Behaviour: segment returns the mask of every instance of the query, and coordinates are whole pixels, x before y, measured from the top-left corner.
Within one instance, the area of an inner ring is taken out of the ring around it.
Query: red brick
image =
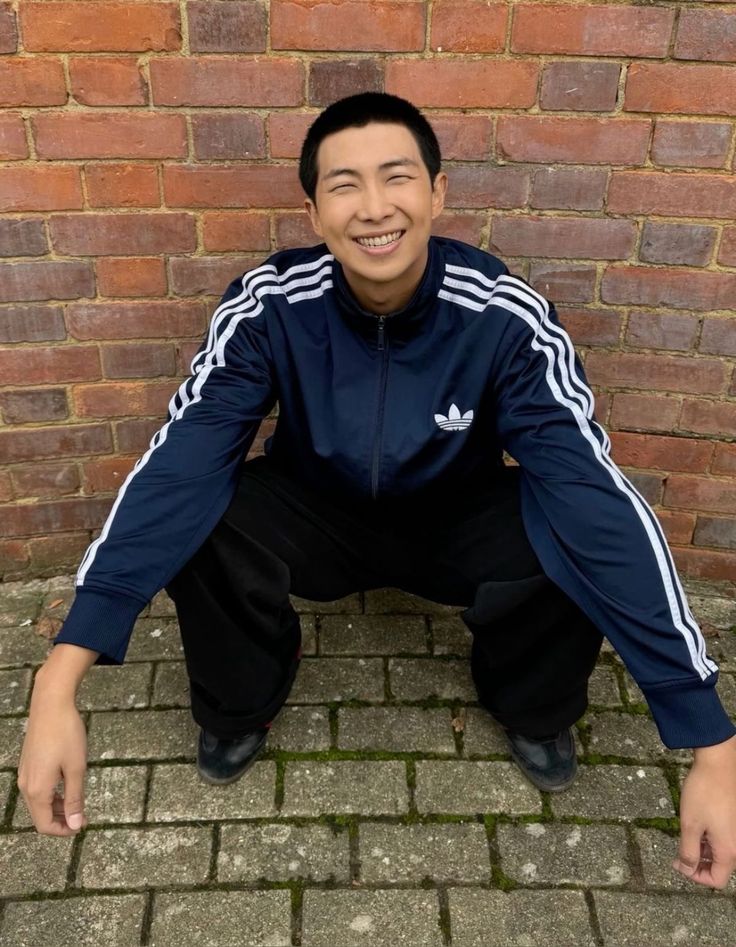
[[[681,408],[680,400],[676,397],[618,392],[614,394],[610,424],[615,429],[639,429],[651,431],[672,431],[676,426]]]
[[[266,214],[250,213],[236,212],[207,212],[202,215],[204,249],[208,251],[266,251],[270,248],[269,225],[269,218]]]
[[[726,475],[731,474],[736,475],[736,443],[717,443],[715,446],[715,452],[711,470],[715,474],[721,474]]]
[[[216,208],[235,207],[299,207],[303,205],[304,197],[295,167],[284,165],[259,165],[261,166],[226,168],[175,166],[164,167],[163,175],[165,202],[173,207],[212,207]]]
[[[175,374],[175,354],[173,346],[169,343],[151,342],[137,342],[133,344],[124,342],[100,346],[100,350],[103,376],[107,378],[148,378],[160,376],[171,376]]]
[[[680,430],[713,435],[721,437],[736,436],[736,403],[716,402],[704,400],[686,400],[683,405],[682,415],[679,424]]]
[[[699,217],[736,218],[736,178],[729,175],[640,171],[636,172],[614,171],[609,188],[608,210],[613,213]]]
[[[200,336],[206,325],[204,305],[200,302],[167,300],[159,302],[97,303],[70,305],[67,309],[67,325],[71,336],[79,340],[100,339],[112,339],[169,338]]]
[[[488,158],[493,130],[493,120],[487,116],[473,115],[456,116],[452,115],[432,114],[431,123],[440,144],[442,156],[446,160],[484,160]]]
[[[0,307],[0,342],[33,342],[51,340],[60,340],[66,338],[66,332],[61,308],[53,306],[19,306]]]
[[[177,356],[177,373],[181,375],[189,375],[192,371],[191,363],[193,359],[198,352],[201,344],[198,339],[197,340],[183,341],[176,344]]]
[[[101,295],[112,297],[149,296],[166,295],[167,283],[164,260],[160,257],[151,258],[115,258],[101,259],[96,262],[98,289]]]
[[[736,274],[731,274],[680,269],[666,269],[613,265],[606,268],[601,288],[601,298],[608,303],[628,304],[702,310],[729,308],[736,297]]]
[[[89,494],[117,492],[136,463],[138,457],[125,457],[116,456],[88,461],[82,465],[83,475],[84,493]]]
[[[699,348],[700,352],[723,355],[736,356],[736,316],[726,316],[722,317],[705,317]]]
[[[508,6],[501,3],[489,3],[484,0],[437,0],[432,7],[431,49],[445,52],[478,53],[500,52],[504,50],[508,17]]]
[[[44,388],[14,391],[7,390],[0,393],[0,404],[6,424],[20,424],[30,422],[54,420],[62,420],[68,416],[68,409],[65,390],[61,388]]]
[[[663,474],[645,473],[634,470],[626,472],[626,475],[636,489],[650,505],[655,506],[661,502],[663,491],[665,478]]]
[[[34,301],[70,299],[94,296],[94,278],[91,264],[75,261],[37,261],[22,263],[0,264],[0,302],[9,301]]]
[[[24,123],[21,115],[13,114],[0,115],[0,160],[4,161],[17,160],[22,160],[28,157],[29,152]]]
[[[271,158],[298,158],[300,154],[302,145],[308,129],[315,118],[314,114],[279,112],[270,114],[268,119],[270,150]]]
[[[701,546],[713,546],[731,549],[736,549],[736,519],[729,519],[705,516],[699,516],[693,540],[694,545]]]
[[[602,386],[643,388],[647,390],[667,390],[677,392],[704,393],[719,393],[727,381],[727,367],[718,359],[695,358],[680,356],[591,351],[586,360],[586,370],[591,380]]]
[[[28,543],[15,540],[0,542],[0,572],[5,581],[22,577],[24,571],[30,562],[30,555],[28,549]]]
[[[449,184],[446,203],[449,208],[517,208],[526,205],[529,186],[529,176],[527,171],[522,169],[489,167],[482,165],[463,165],[454,167],[449,172]]]
[[[189,296],[205,294],[220,296],[231,281],[243,274],[243,272],[261,264],[263,260],[261,255],[251,258],[240,255],[229,257],[188,257],[172,258],[170,262],[171,288],[177,296]]]
[[[37,256],[43,255],[48,252],[48,243],[41,219],[0,219],[0,257]]]
[[[681,511],[675,511],[661,510],[657,512],[657,517],[663,528],[666,537],[669,543],[682,544],[689,544],[692,540],[696,518],[694,514]]]
[[[578,169],[546,167],[538,169],[534,174],[530,202],[530,206],[541,209],[588,210],[602,209],[607,185],[607,170],[594,168]]]
[[[651,151],[652,160],[655,164],[667,166],[681,166],[689,168],[722,168],[730,150],[732,128],[730,124],[718,122],[684,121],[669,121],[660,118],[656,122]]]
[[[576,345],[609,345],[617,343],[619,339],[622,321],[622,315],[618,312],[607,310],[573,309],[558,309],[558,315],[562,323],[571,336]]]
[[[631,111],[658,112],[668,114],[732,115],[736,109],[736,68],[729,66],[690,65],[670,63],[634,63],[629,67],[625,92],[624,108]]]
[[[678,569],[682,574],[696,578],[712,580],[736,581],[736,556],[730,553],[699,549],[689,547],[673,548],[673,555]]]
[[[528,108],[535,103],[540,65],[533,61],[523,61],[462,59],[458,57],[451,60],[438,59],[428,60],[388,60],[386,72],[386,91],[408,99],[420,107]]]
[[[515,10],[511,44],[512,51],[524,53],[546,53],[648,57],[666,57],[674,19],[674,10],[608,5],[587,6],[580,4],[562,5],[519,4]]]
[[[82,455],[108,453],[112,448],[109,426],[105,424],[67,424],[52,427],[17,430],[0,431],[0,455],[8,462],[19,462],[46,458],[75,457]]]
[[[92,385],[75,385],[72,390],[72,396],[75,412],[80,417],[104,418],[149,416],[154,415],[158,417],[165,414],[170,400],[177,387],[173,379],[162,382],[104,383]]]
[[[0,471],[0,502],[5,503],[15,498],[15,495],[9,474]]]
[[[156,105],[225,106],[272,107],[301,105],[303,101],[304,66],[297,60],[274,59],[243,60],[208,57],[201,59],[188,58],[151,60],[150,67],[153,100]]]
[[[544,69],[540,99],[541,108],[552,110],[612,111],[615,107],[617,98],[619,77],[621,68],[620,64],[608,62],[565,62],[561,61],[547,64]]]
[[[159,112],[122,114],[118,112],[98,113],[42,114],[32,119],[38,157],[47,159],[74,158],[150,158],[184,157],[187,153],[186,127],[184,116]]]
[[[271,0],[270,8],[272,49],[281,49],[342,51],[347,50],[375,50],[381,52],[423,50],[425,43],[425,18],[426,4],[420,0],[298,0]]]
[[[687,351],[693,346],[699,325],[699,318],[695,315],[642,312],[631,312],[629,319],[626,341],[631,345],[657,349]]]
[[[162,423],[160,419],[140,419],[136,418],[114,423],[116,442],[120,451],[127,453],[135,452],[140,453],[148,449],[153,434],[160,429]]]
[[[8,536],[26,536],[52,533],[77,529],[91,529],[101,526],[107,517],[111,504],[110,499],[84,499],[80,498],[4,507],[0,534]]]
[[[715,227],[693,225],[658,223],[647,221],[644,225],[639,255],[641,260],[648,262],[681,265],[706,266],[711,259],[716,242],[717,232]]]
[[[161,202],[159,193],[158,174],[156,165],[103,163],[85,166],[85,175],[89,205],[94,208],[111,207],[158,207]]]
[[[736,227],[728,227],[723,229],[723,234],[718,258],[718,262],[723,265],[736,267]]]
[[[675,474],[668,478],[665,490],[664,502],[666,506],[684,508],[690,510],[736,514],[736,482]]]
[[[583,164],[592,163],[640,165],[646,157],[651,126],[648,120],[575,118],[524,116],[501,116],[497,126],[497,151],[501,157],[514,161],[553,162]]]
[[[435,221],[432,230],[433,234],[445,236],[462,241],[474,246],[480,246],[483,230],[486,224],[486,215],[474,213],[459,213],[445,212]]]
[[[379,92],[383,90],[384,75],[382,62],[369,59],[349,60],[331,60],[315,61],[310,64],[308,88],[308,100],[310,105],[324,107],[341,97],[362,92],[371,91]]]
[[[0,351],[0,375],[5,385],[30,385],[100,378],[99,357],[96,346],[83,346],[72,344],[53,347],[36,346],[27,348],[17,348]]]
[[[221,112],[212,114],[196,115],[191,117],[194,152],[197,159],[204,160],[233,159],[249,159],[265,157],[266,151],[266,144],[263,120],[260,116],[249,114]]]
[[[76,51],[83,52],[177,50],[181,47],[179,3],[99,2],[85,2],[81,0],[67,0],[67,2],[25,2],[20,5],[20,19],[25,50],[30,51]]]
[[[556,303],[563,302],[576,303],[589,302],[593,299],[596,276],[596,267],[589,264],[563,263],[533,263],[530,272],[529,282],[548,299]]]
[[[322,238],[317,236],[312,229],[309,219],[305,213],[284,213],[275,215],[275,249],[286,249],[294,247],[305,247],[314,246],[322,242]]]
[[[636,224],[631,221],[598,218],[544,217],[499,217],[493,217],[491,239],[502,255],[541,257],[603,259],[627,259],[633,249],[637,234]]]
[[[180,213],[117,214],[113,215],[87,213],[82,215],[56,216],[51,222],[52,243],[57,252],[67,255],[139,255],[190,251],[196,248],[196,230],[193,216]]]
[[[89,532],[79,533],[56,534],[52,536],[32,538],[27,543],[30,553],[34,575],[57,575],[62,572],[68,571],[73,572],[79,563],[90,541]]]
[[[9,2],[0,3],[0,54],[13,53],[17,51],[17,28],[15,14]]]
[[[78,467],[73,463],[55,464],[35,464],[31,466],[13,468],[12,473],[17,497],[53,497],[75,492],[79,487],[80,483]]]
[[[680,16],[674,52],[675,58],[730,62],[736,61],[736,13],[732,12],[699,9],[695,10],[682,9]]]
[[[192,52],[261,52],[266,50],[266,11],[262,2],[239,2],[216,0],[195,0],[186,4],[189,29],[189,47]]]
[[[57,166],[52,168],[39,167],[8,168],[0,170],[0,211],[11,212],[77,209],[83,207],[83,200],[79,168],[73,167]]]
[[[647,434],[612,432],[611,437],[613,446],[612,455],[617,464],[629,467],[695,473],[705,472],[708,468],[715,446],[707,441],[676,437],[667,437]]]
[[[36,58],[16,58],[10,61],[0,62],[0,107],[64,105],[67,100],[66,84],[62,63],[57,59],[47,60]]]
[[[147,101],[147,91],[137,60],[132,58],[106,58],[97,57],[91,58],[71,58],[69,65],[72,96],[81,104],[91,106],[133,105],[144,105]]]

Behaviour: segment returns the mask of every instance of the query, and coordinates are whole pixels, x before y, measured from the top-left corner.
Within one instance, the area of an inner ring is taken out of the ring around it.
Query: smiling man
[[[288,594],[326,601],[360,590],[392,585],[458,607],[473,636],[471,667],[480,702],[505,730],[512,756],[535,786],[550,793],[564,790],[576,776],[573,726],[587,706],[587,684],[605,633],[643,690],[668,747],[695,747],[695,763],[683,789],[679,870],[701,883],[723,887],[736,863],[736,736],[713,687],[718,673],[687,603],[656,517],[609,457],[609,439],[593,417],[593,396],[552,306],[493,256],[461,242],[429,236],[448,187],[435,135],[424,117],[404,100],[373,92],[336,102],[315,120],[304,143],[299,170],[311,223],[324,242],[314,248],[283,251],[232,283],[216,312],[188,379],[172,397],[168,418],[122,488],[103,531],[84,556],[77,578],[77,596],[52,653],[37,677],[18,780],[39,831],[65,836],[83,826],[84,728],[74,703],[75,690],[92,662],[122,663],[136,615],[164,585],[176,603],[190,681],[193,715],[200,727],[198,769],[205,782],[228,783],[243,775],[266,743],[269,725],[288,697],[300,656],[300,627]],[[243,463],[261,421],[278,401],[280,416],[264,457]],[[67,786],[63,801],[53,791],[60,776]],[[518,461],[518,468],[503,465],[504,450]]]

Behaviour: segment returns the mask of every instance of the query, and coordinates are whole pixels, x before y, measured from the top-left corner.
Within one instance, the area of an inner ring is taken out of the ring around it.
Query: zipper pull
[[[379,351],[384,350],[384,339],[385,317],[380,316],[378,322],[378,342],[377,346]]]

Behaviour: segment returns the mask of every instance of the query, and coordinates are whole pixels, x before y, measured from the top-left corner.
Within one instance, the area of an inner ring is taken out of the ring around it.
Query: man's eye
[[[389,181],[405,181],[412,180],[411,176],[404,174],[390,176]]]
[[[345,184],[341,184],[337,185],[331,189],[333,192],[338,191],[342,189],[345,189],[354,187],[356,185],[349,183],[343,183]]]

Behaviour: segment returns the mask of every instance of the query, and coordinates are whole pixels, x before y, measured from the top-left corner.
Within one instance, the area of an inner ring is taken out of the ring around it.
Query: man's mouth
[[[374,248],[387,246],[398,241],[404,233],[404,230],[399,230],[378,236],[362,237],[352,238],[362,246]]]

